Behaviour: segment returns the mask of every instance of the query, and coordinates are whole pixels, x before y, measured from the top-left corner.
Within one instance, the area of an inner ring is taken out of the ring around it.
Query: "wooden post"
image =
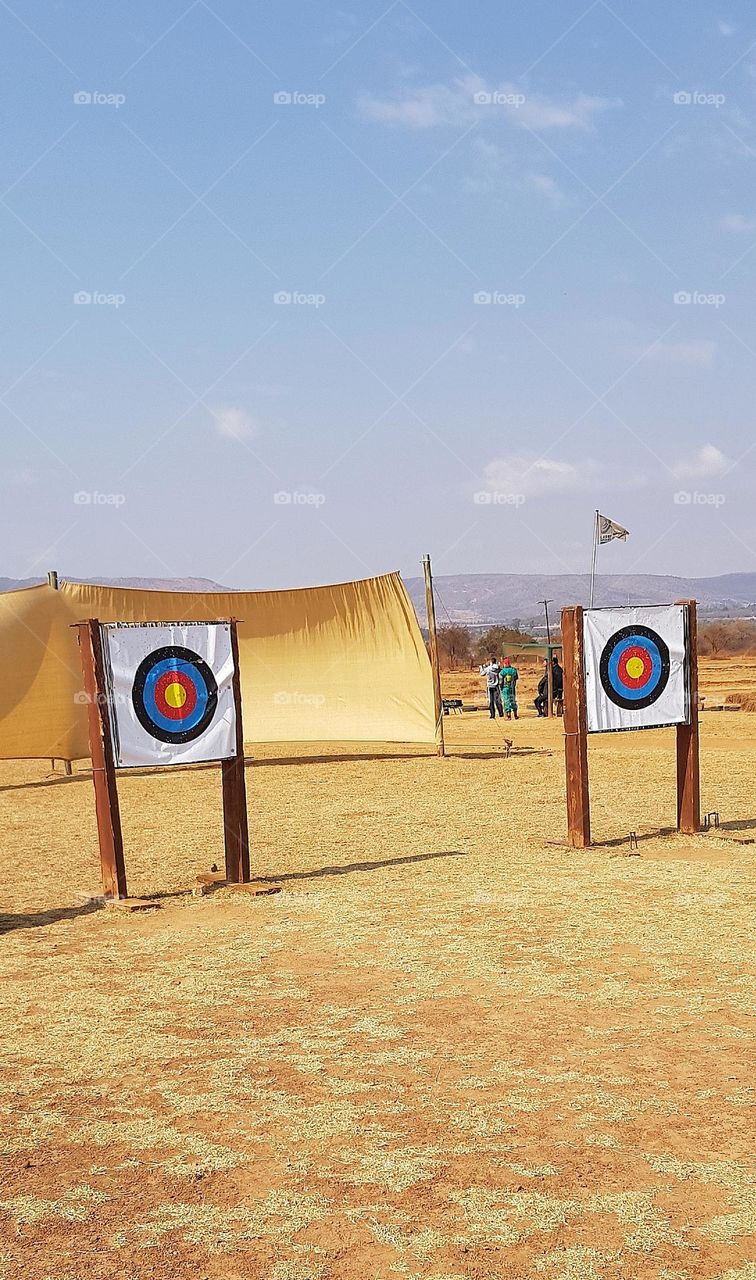
[[[236,750],[234,757],[221,760],[225,859],[226,878],[229,883],[240,884],[250,883],[250,863],[248,825],[244,763],[244,746],[237,629],[236,620],[230,620],[231,644],[234,666],[232,686],[235,710]]]
[[[52,589],[57,591],[59,589],[58,574],[56,570],[52,570],[47,572],[47,578],[48,584]],[[63,759],[64,771],[67,776],[72,776],[72,763],[70,759]],[[54,772],[55,762],[54,757],[51,761],[51,766]]]
[[[548,718],[553,715],[553,673],[551,648],[549,645],[546,663],[547,691],[546,714]]]
[[[445,756],[445,749],[442,699],[437,631],[430,556],[426,554],[423,559],[431,661],[433,677],[437,748],[439,756]]]
[[[681,833],[690,834],[698,832],[701,826],[700,791],[699,713],[698,704],[697,601],[677,601],[686,607],[687,619],[689,722],[676,726],[677,780],[677,828]]]
[[[90,619],[77,625],[84,686],[87,702],[90,750],[92,765],[103,890],[106,897],[116,899],[127,898],[127,890],[121,826],[110,725],[110,715],[105,682],[100,625],[98,620]]]
[[[564,683],[564,719],[568,838],[569,844],[575,848],[585,848],[591,844],[587,738],[587,723],[583,645],[583,607],[576,606],[562,610],[562,632]]]

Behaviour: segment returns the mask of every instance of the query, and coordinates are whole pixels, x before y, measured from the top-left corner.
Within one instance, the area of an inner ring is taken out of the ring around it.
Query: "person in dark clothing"
[[[548,697],[548,680],[546,670],[538,683],[537,695],[534,701],[534,705],[537,711],[538,717],[545,717],[546,713],[545,709]]]
[[[563,697],[563,671],[555,654],[552,658],[552,693],[554,701],[561,701]],[[538,685],[538,692],[534,703],[539,717],[545,717],[548,698],[548,675],[546,669]]]
[[[560,665],[558,658],[555,654],[552,659],[552,685],[554,700],[560,700],[563,698],[563,670]]]

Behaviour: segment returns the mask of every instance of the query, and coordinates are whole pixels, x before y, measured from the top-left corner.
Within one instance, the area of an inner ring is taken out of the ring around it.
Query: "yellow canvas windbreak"
[[[94,617],[104,622],[238,620],[244,732],[246,742],[329,741],[393,741],[431,743],[436,739],[431,667],[414,612],[399,573],[354,582],[289,591],[193,593],[138,590],[64,582],[57,591],[46,585],[0,595],[0,758],[44,757],[77,758],[88,756],[88,731],[77,640],[71,624]]]

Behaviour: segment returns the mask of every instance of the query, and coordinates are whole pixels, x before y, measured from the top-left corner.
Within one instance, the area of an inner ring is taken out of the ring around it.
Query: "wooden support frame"
[[[237,624],[233,618],[230,622],[231,640],[234,669],[232,686],[235,710],[236,751],[233,757],[221,761],[226,880],[233,884],[246,884],[250,882],[250,859],[244,759],[244,747]]]
[[[685,834],[694,834],[701,830],[700,780],[700,747],[698,693],[697,608],[696,600],[677,601],[686,608],[688,674],[689,723],[676,725],[677,789],[677,830]]]
[[[117,773],[113,751],[108,690],[104,665],[101,624],[97,618],[74,624],[77,632],[88,713],[88,723],[104,898],[114,901],[128,899],[123,843],[117,787]],[[251,881],[246,789],[238,640],[236,619],[229,620],[233,668],[232,686],[235,714],[235,755],[221,761],[225,863],[227,883],[247,885]]]
[[[85,695],[87,700],[89,739],[92,766],[103,891],[106,897],[115,900],[127,898],[127,888],[122,835],[112,743],[109,706],[106,692],[100,624],[98,619],[90,619],[77,625]]]
[[[422,560],[424,573],[431,661],[433,676],[434,702],[436,722],[436,735],[438,755],[444,757],[445,751],[442,693],[441,689],[440,670],[437,630],[430,555],[425,555]]]
[[[583,607],[577,606],[562,610],[562,630],[564,677],[564,721],[568,830],[568,842],[574,848],[584,848],[591,844],[584,653],[583,648]],[[697,604],[693,599],[674,602],[685,609],[687,671],[688,723],[676,724],[677,830],[684,834],[695,834],[701,830],[700,779],[700,747],[698,693]]]
[[[585,848],[591,845],[591,837],[584,660],[583,649],[583,607],[576,606],[562,610],[562,637],[564,678],[564,729],[568,831],[568,844],[574,848]]]

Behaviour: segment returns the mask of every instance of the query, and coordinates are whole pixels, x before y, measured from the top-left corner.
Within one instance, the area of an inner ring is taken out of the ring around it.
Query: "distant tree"
[[[509,651],[516,651],[519,646],[532,642],[532,637],[528,634],[514,628],[501,625],[494,625],[481,635],[474,649],[474,657],[477,662],[483,664],[493,654],[499,657],[509,656]]]
[[[700,654],[716,657],[721,655],[750,653],[756,650],[756,623],[748,619],[734,619],[730,620],[718,620],[701,623],[698,633],[698,646]]]
[[[437,632],[439,651],[439,659],[442,668],[449,670],[469,666],[472,646],[472,639],[469,631],[466,627],[456,624],[447,624],[440,627]]]

